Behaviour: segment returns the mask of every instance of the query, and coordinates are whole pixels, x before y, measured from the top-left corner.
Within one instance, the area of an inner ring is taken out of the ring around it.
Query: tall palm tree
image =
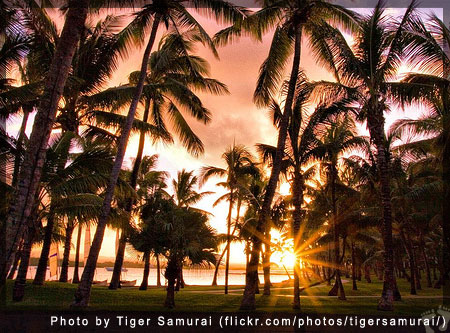
[[[222,168],[210,166],[206,166],[201,169],[201,183],[205,183],[210,178],[214,176],[223,177],[227,178],[225,182],[219,184],[229,189],[230,192],[221,197],[223,199],[228,198],[229,204],[227,223],[226,263],[225,270],[225,294],[228,294],[228,280],[230,253],[231,234],[233,207],[237,200],[238,206],[238,213],[239,215],[240,206],[239,191],[246,186],[244,180],[246,175],[259,173],[255,165],[251,154],[245,146],[232,144],[234,145],[230,147],[221,155],[226,164],[226,168]]]
[[[394,94],[390,93],[392,87],[396,84],[395,79],[401,64],[401,59],[407,48],[405,34],[409,21],[414,16],[415,0],[409,7],[400,21],[388,19],[385,13],[383,1],[379,1],[373,12],[362,20],[360,27],[355,33],[355,42],[351,47],[340,31],[329,26],[323,28],[321,34],[316,37],[312,44],[321,51],[321,61],[335,73],[337,82],[327,83],[322,83],[321,87],[328,96],[340,96],[344,95],[354,98],[355,102],[359,107],[356,111],[358,121],[366,120],[370,135],[371,141],[375,146],[377,151],[376,158],[380,177],[381,197],[383,216],[384,265],[385,271],[383,293],[377,308],[384,310],[393,310],[393,299],[400,299],[394,272],[393,244],[392,235],[392,211],[389,170],[389,156],[385,150],[384,113],[389,111],[388,100],[400,101]]]
[[[261,106],[270,104],[275,94],[279,91],[279,87],[290,56],[294,54],[288,83],[286,83],[286,96],[284,110],[279,126],[276,155],[274,160],[264,201],[257,226],[257,232],[254,237],[252,252],[248,274],[249,283],[246,287],[240,309],[247,310],[254,309],[255,305],[254,292],[257,279],[257,269],[262,241],[257,235],[263,233],[265,224],[270,215],[270,210],[279,177],[287,135],[288,121],[292,114],[295,89],[299,72],[301,52],[302,35],[316,34],[327,21],[338,22],[349,28],[355,25],[355,14],[345,8],[332,4],[328,0],[282,1],[264,1],[262,9],[252,15],[245,20],[239,21],[234,25],[216,34],[215,38],[219,44],[224,44],[243,33],[252,35],[259,39],[265,33],[271,29],[275,30],[268,56],[261,67],[254,96],[255,103]]]
[[[146,135],[145,126],[148,122],[154,130],[151,133],[154,141],[159,138],[167,142],[173,141],[165,119],[169,117],[175,130],[188,151],[195,155],[204,151],[203,144],[197,135],[193,132],[180,109],[186,110],[198,120],[207,123],[210,119],[210,112],[203,105],[193,90],[204,90],[216,94],[227,93],[226,85],[205,76],[209,74],[208,64],[204,59],[191,55],[194,45],[192,39],[199,37],[194,31],[189,31],[182,34],[169,34],[164,36],[157,51],[152,54],[149,62],[147,78],[143,89],[142,100],[144,111],[139,137],[139,144],[130,179],[130,185],[135,189],[137,184],[137,177],[142,159]],[[132,99],[136,78],[140,72],[133,72],[130,76],[131,84],[110,89],[90,97],[91,103],[106,105],[111,104],[115,109]],[[114,289],[118,288],[127,235],[126,231],[120,238],[113,274],[109,288]],[[99,123],[106,125],[122,123],[125,117],[118,114],[95,111],[95,115]],[[129,201],[126,210],[131,211],[134,202]]]
[[[65,23],[47,76],[30,138],[30,142],[27,148],[19,177],[17,191],[6,222],[6,246],[1,248],[0,277],[0,284],[4,285],[4,279],[10,267],[11,262],[28,222],[38,188],[45,157],[47,146],[60,99],[69,73],[74,52],[81,35],[88,12],[89,0],[83,0],[79,1],[69,0]]]
[[[111,172],[110,183],[107,190],[102,211],[80,284],[75,294],[75,301],[72,306],[87,306],[89,301],[91,285],[106,225],[106,221],[110,211],[114,190],[123,161],[130,132],[135,116],[136,110],[142,94],[147,72],[149,59],[159,25],[163,22],[166,26],[194,28],[202,35],[202,40],[214,49],[212,42],[202,27],[188,11],[181,2],[169,0],[159,0],[145,6],[142,10],[136,13],[135,18],[121,33],[124,43],[132,38],[142,41],[146,28],[151,24],[150,36],[144,52],[139,77],[126,119],[122,128],[115,162]],[[226,2],[209,0],[205,1],[193,0],[185,2],[191,4],[196,8],[212,5],[208,8],[208,12],[216,18],[231,21],[242,18],[244,14],[243,8],[234,6]]]

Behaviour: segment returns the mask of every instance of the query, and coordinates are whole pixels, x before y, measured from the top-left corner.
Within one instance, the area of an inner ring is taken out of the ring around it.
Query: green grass
[[[442,303],[442,290],[427,288],[419,292],[417,297],[409,295],[409,284],[401,279],[398,284],[404,300],[395,303],[395,310],[391,313],[377,312],[376,307],[382,288],[382,284],[379,280],[372,283],[358,282],[358,291],[351,291],[351,281],[344,284],[345,292],[348,297],[346,301],[341,301],[327,296],[330,286],[322,285],[302,291],[301,298],[302,313],[344,314],[389,315],[419,315],[423,312],[436,308]],[[162,306],[165,296],[165,289],[152,287],[145,291],[140,291],[135,288],[126,288],[121,290],[111,291],[104,287],[93,286],[90,304],[88,311],[104,310],[125,311],[151,311],[155,312],[169,311]],[[222,294],[223,287],[197,286],[188,286],[176,294],[176,308],[170,311],[181,312],[237,312],[240,304],[243,286],[231,286],[229,295]],[[35,286],[27,283],[24,301],[18,303],[10,301],[13,282],[8,280],[6,310],[42,310],[47,311],[60,310],[70,310],[76,285],[54,282],[48,282],[43,286]],[[266,312],[294,312],[291,308],[292,296],[292,289],[277,289],[289,287],[289,284],[274,284],[271,297],[256,295],[257,311]],[[421,298],[421,296],[437,296],[433,298]]]

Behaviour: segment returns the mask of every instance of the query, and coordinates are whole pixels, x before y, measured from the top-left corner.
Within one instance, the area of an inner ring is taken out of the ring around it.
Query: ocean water
[[[214,269],[196,268],[183,268],[183,277],[187,285],[211,285],[214,273]],[[137,280],[135,285],[140,285],[143,277],[143,268],[127,268],[127,272],[122,272],[122,280]],[[245,270],[230,269],[229,276],[229,285],[245,285]],[[271,282],[276,283],[289,279],[288,275],[283,270],[271,269]],[[106,268],[102,267],[96,269],[95,280],[100,281],[106,280],[109,282],[112,276],[113,271],[107,271]],[[156,285],[157,277],[156,267],[151,267],[148,282],[149,280],[149,285]],[[224,285],[225,277],[225,269],[219,269],[218,277],[217,281],[219,285]],[[30,266],[27,275],[27,279],[33,279],[36,271],[36,266]],[[47,280],[58,280],[59,276],[60,275],[51,277],[48,269],[46,279]],[[161,271],[161,283],[163,284],[167,283],[164,277],[164,268]],[[69,267],[68,276],[71,280],[73,276],[73,267]],[[259,272],[260,281],[264,280],[262,272]],[[83,267],[80,267],[79,272],[79,277],[81,278]]]

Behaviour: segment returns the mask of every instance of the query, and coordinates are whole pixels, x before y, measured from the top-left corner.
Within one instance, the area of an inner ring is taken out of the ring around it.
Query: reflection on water
[[[183,277],[187,285],[211,285],[214,273],[214,269],[194,268],[183,268]],[[143,268],[127,268],[127,272],[122,272],[122,280],[137,280],[136,285],[138,285],[142,282]],[[245,285],[245,270],[241,270],[231,269],[229,277],[229,285]],[[96,269],[95,280],[101,281],[106,280],[109,282],[112,276],[112,272],[103,267]],[[277,270],[271,270],[271,282],[279,282],[289,279],[288,275],[283,271]],[[149,285],[156,285],[157,277],[156,268],[152,267],[150,270],[149,279]],[[219,272],[217,281],[219,285],[223,285],[225,278],[224,276],[225,270],[220,269]],[[33,279],[36,271],[36,266],[30,266],[27,275],[27,279]],[[73,274],[73,267],[69,267],[68,277],[72,280]],[[163,275],[165,270],[161,270],[161,282],[163,285],[166,281]],[[57,277],[50,278],[49,274],[49,270],[47,270],[47,280],[57,280]],[[79,275],[80,279],[84,267],[80,267]],[[261,271],[259,277],[261,282],[263,280],[263,276]]]

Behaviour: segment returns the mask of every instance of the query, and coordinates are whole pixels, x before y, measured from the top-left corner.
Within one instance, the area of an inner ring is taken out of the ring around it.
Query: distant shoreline
[[[144,264],[140,262],[130,261],[124,261],[124,268],[143,268]],[[114,261],[106,260],[104,261],[99,261],[97,264],[97,268],[114,267]],[[239,264],[230,264],[230,269],[235,270],[245,270],[245,265]],[[31,257],[29,265],[32,266],[38,266],[39,257]],[[214,269],[213,264],[209,267],[194,267],[197,269]],[[74,267],[74,260],[69,260],[69,267]],[[283,267],[277,267],[273,266],[272,269],[279,270],[283,270]],[[84,263],[83,260],[80,260],[80,267],[84,267]],[[58,265],[60,268],[62,261],[62,257],[58,261]],[[156,262],[151,263],[151,267],[156,266]],[[291,274],[292,270],[289,268],[288,270]],[[161,268],[165,268],[165,265],[162,265]],[[186,266],[187,269],[192,268],[187,266]]]

